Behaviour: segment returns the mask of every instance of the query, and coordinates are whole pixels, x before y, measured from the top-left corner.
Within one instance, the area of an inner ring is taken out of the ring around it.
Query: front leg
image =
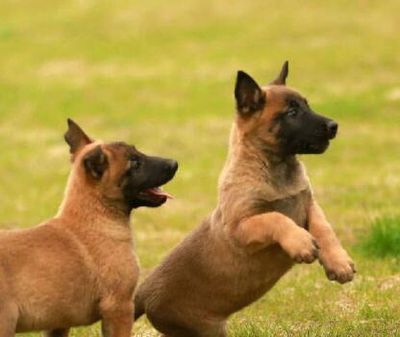
[[[233,234],[239,244],[255,249],[262,249],[272,244],[278,243],[287,254],[298,263],[304,262],[311,263],[318,257],[318,247],[312,235],[304,229],[300,227],[291,219],[279,212],[270,212],[256,215],[241,221],[238,226],[234,229]]]
[[[319,259],[325,270],[329,280],[334,280],[340,283],[345,283],[352,280],[356,271],[354,264],[346,251],[342,247],[331,226],[326,219],[324,213],[318,204],[313,200],[309,209],[308,214],[309,231],[316,239],[320,248],[319,255]]]
[[[132,314],[134,311],[132,301],[125,303],[113,300],[108,303],[101,309],[102,321],[102,333],[103,337],[130,337],[133,324],[133,318]]]

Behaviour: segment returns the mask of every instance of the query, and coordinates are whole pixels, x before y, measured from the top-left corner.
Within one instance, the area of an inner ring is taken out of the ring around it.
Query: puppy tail
[[[140,288],[139,290],[135,296],[134,303],[134,319],[135,321],[142,316],[145,312],[145,308],[144,297],[143,292],[140,291]]]

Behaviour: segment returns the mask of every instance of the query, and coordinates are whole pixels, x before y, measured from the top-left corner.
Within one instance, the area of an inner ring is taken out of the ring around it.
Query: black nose
[[[174,175],[178,168],[178,162],[174,160],[167,160],[166,166],[166,170],[169,174]]]
[[[328,121],[326,127],[327,125],[328,135],[330,139],[332,139],[336,136],[338,128],[338,124],[336,122],[332,121]]]

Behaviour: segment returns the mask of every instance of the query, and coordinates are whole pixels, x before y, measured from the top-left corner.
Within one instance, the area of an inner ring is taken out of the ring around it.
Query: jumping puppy
[[[64,200],[56,217],[32,229],[0,231],[0,337],[12,337],[17,332],[45,330],[45,337],[67,337],[69,327],[88,325],[102,319],[102,330],[105,337],[130,337],[133,320],[132,314],[133,306],[132,300],[138,277],[139,267],[134,253],[130,224],[130,214],[133,209],[141,206],[156,207],[164,203],[169,195],[158,188],[172,179],[177,169],[177,163],[172,160],[146,156],[131,146],[121,142],[106,143],[91,140],[73,120],[68,120],[69,129],[65,135],[72,157],[72,171],[69,178]]]
[[[277,78],[269,85],[262,88],[246,73],[238,71],[235,92],[237,116],[231,133],[229,155],[219,181],[219,201],[217,207],[203,223],[182,241],[150,275],[139,288],[135,304],[137,317],[145,313],[155,328],[169,337],[226,337],[225,323],[230,315],[260,298],[297,262],[311,263],[318,257],[325,269],[329,279],[344,283],[352,280],[355,271],[351,259],[342,247],[314,197],[304,166],[297,158],[297,154],[316,154],[323,153],[337,133],[337,123],[312,111],[306,99],[296,91],[285,86],[288,69],[287,61]]]

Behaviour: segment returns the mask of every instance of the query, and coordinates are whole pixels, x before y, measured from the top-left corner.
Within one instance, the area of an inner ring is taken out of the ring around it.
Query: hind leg
[[[162,336],[160,337],[227,337],[227,335],[225,329],[213,329],[200,331],[196,331],[192,329],[176,328],[172,328],[168,333],[160,335]]]
[[[152,317],[147,313],[148,318],[153,325],[158,331],[162,333],[162,337],[227,337],[225,326],[225,322],[209,324],[205,322],[196,322],[199,324],[191,324],[188,322],[185,323],[163,319]]]
[[[229,336],[225,333],[221,334],[214,334],[200,335],[197,333],[193,335],[189,334],[192,332],[188,331],[182,330],[176,334],[165,335],[165,334],[160,335],[160,337],[226,337]]]
[[[201,335],[200,335],[194,331],[190,330],[180,329],[173,329],[166,334],[162,334],[161,337],[201,337]],[[217,335],[216,337],[218,337]]]
[[[42,332],[42,337],[68,337],[69,331],[69,329],[57,329],[55,330],[51,330]]]

